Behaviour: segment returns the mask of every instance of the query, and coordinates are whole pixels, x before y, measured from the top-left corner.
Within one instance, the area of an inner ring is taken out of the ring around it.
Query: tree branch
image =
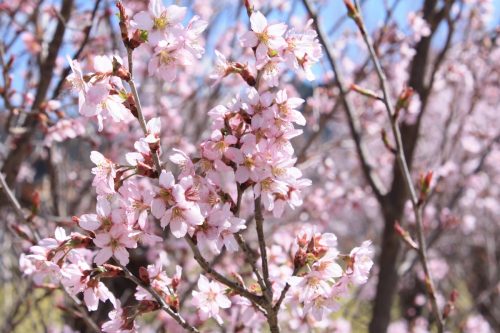
[[[336,79],[335,82],[339,90],[340,96],[347,116],[352,138],[353,138],[360,161],[363,172],[368,182],[378,201],[382,202],[384,194],[387,192],[382,182],[368,161],[368,151],[361,138],[361,126],[350,101],[347,96],[348,91],[345,87],[344,81],[342,73],[338,70],[338,66],[333,52],[328,42],[328,38],[320,26],[317,15],[315,13],[309,0],[303,0],[303,3],[309,15],[314,21],[314,26],[318,35],[319,40],[323,46],[329,63],[334,73]]]
[[[436,293],[435,289],[428,265],[426,242],[423,231],[422,212],[422,204],[420,204],[415,187],[413,183],[404,152],[403,144],[397,118],[395,116],[395,110],[390,96],[388,84],[386,77],[374,48],[370,37],[367,33],[362,16],[357,5],[357,10],[356,22],[363,39],[367,47],[375,67],[376,72],[379,79],[383,95],[383,100],[390,122],[396,145],[396,158],[404,179],[405,184],[409,193],[415,217],[417,233],[417,238],[419,246],[418,252],[425,275],[426,281],[427,291],[431,300],[434,315],[436,319],[438,331],[440,333],[444,332],[444,320],[436,298]]]
[[[202,255],[199,250],[196,244],[194,239],[190,236],[186,234],[185,238],[188,244],[192,250],[195,259],[205,272],[211,275],[214,279],[223,284],[234,290],[235,292],[251,301],[255,304],[264,307],[265,303],[262,297],[252,293],[242,286],[230,280],[215,270],[210,265]]]
[[[190,332],[199,332],[199,330],[188,323],[181,315],[170,308],[170,307],[158,293],[150,286],[145,284],[138,278],[132,273],[130,271],[126,266],[122,265],[116,260],[115,260],[118,264],[123,270],[125,274],[125,277],[133,282],[137,285],[143,288],[149,292],[153,297],[161,306],[162,310],[166,312],[170,316],[181,326],[185,329]]]

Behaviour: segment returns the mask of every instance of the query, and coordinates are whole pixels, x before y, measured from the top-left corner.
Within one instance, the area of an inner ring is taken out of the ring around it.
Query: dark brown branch
[[[195,242],[195,241],[191,236],[187,235],[185,238],[188,244],[192,250],[195,259],[202,268],[206,273],[211,275],[214,279],[232,289],[237,293],[242,296],[248,299],[253,303],[257,305],[262,306],[265,304],[264,300],[261,296],[254,294],[242,286],[230,280],[215,270],[206,260],[200,252],[198,247]]]
[[[130,271],[126,266],[119,264],[119,265],[123,270],[125,274],[125,277],[132,281],[132,282],[148,291],[153,298],[161,305],[161,309],[167,313],[171,317],[181,326],[185,329],[190,332],[199,332],[199,330],[191,325],[178,313],[171,309],[169,305],[165,301],[161,295],[149,285],[144,284],[142,281],[133,274]]]

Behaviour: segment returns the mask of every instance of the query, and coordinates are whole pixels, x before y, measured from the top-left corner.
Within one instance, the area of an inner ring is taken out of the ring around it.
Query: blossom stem
[[[279,333],[280,331],[277,316],[280,308],[273,307],[272,301],[273,297],[272,285],[269,278],[269,267],[268,263],[266,245],[264,232],[263,227],[264,218],[263,217],[261,201],[261,195],[254,201],[255,208],[254,206],[255,213],[256,229],[260,251],[263,276],[265,287],[264,294],[268,303],[266,307],[266,315],[269,326],[272,333]]]
[[[256,230],[258,238],[259,247],[261,256],[263,277],[266,288],[267,289],[263,291],[268,295],[267,298],[271,300],[273,297],[272,286],[269,279],[269,269],[267,257],[267,252],[263,227],[264,218],[263,218],[261,202],[261,198],[260,196],[254,200],[255,212]]]
[[[130,87],[137,111],[137,118],[143,131],[146,136],[147,134],[146,121],[144,117],[140,100],[139,96],[133,77],[133,51],[131,48],[127,48],[128,63],[129,67],[130,79],[127,81]],[[162,169],[157,150],[152,150],[151,148],[151,152],[155,166],[158,176],[161,174]]]
[[[264,293],[266,286],[262,277],[256,265],[256,261],[257,257],[254,251],[245,241],[240,231],[235,234],[233,234],[240,248],[244,253],[247,261],[250,265],[254,274],[256,275],[258,283],[262,290],[264,295],[268,302],[272,302],[272,298],[269,300],[267,293]],[[233,212],[236,217],[239,217],[239,213],[241,204],[241,202],[244,191],[242,190],[240,185],[237,186],[238,192],[237,204],[234,212]],[[248,219],[246,224],[248,229],[248,224],[249,220]]]
[[[126,278],[127,278],[139,286],[147,290],[161,306],[162,310],[172,317],[175,321],[185,329],[190,332],[199,332],[199,330],[193,326],[192,326],[178,313],[174,312],[159,294],[152,287],[145,284],[138,278],[132,273],[130,271],[126,266],[119,264],[119,262],[116,258],[115,260],[117,263],[123,270],[125,274]]]
[[[265,307],[265,303],[262,297],[255,294],[249,291],[242,286],[230,280],[215,270],[210,265],[202,255],[199,250],[194,240],[191,236],[187,235],[186,234],[185,238],[188,244],[191,248],[195,259],[205,272],[209,274],[216,280],[232,289],[237,293],[242,296],[248,299],[253,303],[261,307]]]

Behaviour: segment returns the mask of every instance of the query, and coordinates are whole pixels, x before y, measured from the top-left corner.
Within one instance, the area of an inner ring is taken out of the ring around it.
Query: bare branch
[[[358,5],[356,7],[357,11],[355,21],[366,45],[368,49],[381,85],[384,103],[390,122],[396,145],[396,158],[401,171],[408,191],[414,212],[417,232],[417,238],[419,247],[418,251],[421,263],[425,274],[427,290],[430,298],[439,333],[444,332],[444,322],[442,314],[437,301],[435,288],[433,282],[428,265],[426,242],[423,231],[422,212],[422,205],[419,201],[415,187],[413,183],[404,152],[403,144],[397,118],[395,116],[394,106],[390,96],[388,84],[386,77],[372,43],[371,38],[368,34]]]
[[[314,25],[317,32],[319,40],[324,47],[327,58],[334,73],[336,79],[335,81],[339,91],[348,120],[352,138],[354,140],[364,175],[368,182],[378,201],[382,202],[384,194],[387,192],[382,182],[368,161],[368,151],[361,138],[361,128],[359,120],[356,116],[353,106],[347,96],[348,92],[345,86],[342,73],[338,70],[338,66],[333,52],[330,46],[326,35],[323,31],[318,21],[318,17],[314,11],[309,0],[303,0],[303,3],[309,15],[314,21]]]

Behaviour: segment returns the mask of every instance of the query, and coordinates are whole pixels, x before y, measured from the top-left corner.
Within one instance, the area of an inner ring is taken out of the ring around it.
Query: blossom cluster
[[[327,315],[340,307],[340,300],[348,295],[350,286],[364,284],[368,279],[373,263],[372,259],[373,255],[370,241],[366,241],[359,247],[354,248],[349,255],[341,255],[337,249],[337,237],[331,233],[316,233],[306,228],[296,238],[297,249],[294,258],[294,275],[289,277],[287,281],[292,287],[287,297],[289,306],[302,312],[301,316],[310,313],[316,321],[321,321]],[[338,263],[343,262],[344,268]],[[303,308],[296,308],[299,304]]]
[[[230,74],[239,74],[247,84],[229,103],[212,108],[208,113],[212,123],[210,136],[200,143],[197,156],[191,157],[181,150],[175,150],[168,158],[181,171],[169,170],[159,161],[163,154],[161,143],[162,120],[156,116],[143,124],[144,135],[133,144],[134,150],[123,155],[122,163],[93,150],[89,157],[95,165],[92,171],[97,200],[95,213],[84,214],[72,219],[83,232],[67,235],[62,228],[57,228],[55,238],[46,238],[30,248],[30,254],[20,257],[24,273],[32,275],[37,285],[60,285],[74,297],[81,293],[88,310],[95,311],[100,301],[110,301],[115,308],[102,328],[105,332],[128,332],[137,330],[135,319],[138,315],[157,310],[166,306],[157,300],[159,296],[171,310],[179,311],[178,287],[184,267],[176,266],[176,274],[169,278],[160,261],[139,270],[140,283],[134,295],[138,305],[124,307],[101,280],[130,275],[127,267],[137,246],[151,247],[164,241],[162,230],[168,227],[174,239],[185,238],[204,253],[220,254],[224,248],[228,252],[240,251],[241,232],[247,228],[246,220],[239,216],[245,193],[253,199],[255,212],[259,212],[261,205],[277,219],[282,217],[287,206],[293,209],[302,205],[302,191],[312,184],[295,165],[296,161],[291,140],[303,132],[294,126],[304,126],[306,121],[300,110],[304,100],[294,96],[286,89],[280,89],[278,65],[285,64],[292,70],[302,69],[311,80],[314,76],[310,67],[321,57],[321,48],[309,21],[303,33],[288,29],[285,24],[269,24],[262,13],[256,11],[250,15],[251,30],[241,37],[241,45],[252,51],[255,62],[255,72],[240,63],[228,61],[218,52],[217,73],[221,78]],[[372,263],[369,241],[353,251],[348,256],[339,256],[335,235],[305,232],[296,239],[295,260],[281,263],[283,267],[293,266],[293,271],[281,276],[273,271],[270,280],[275,290],[275,301],[288,288],[292,289],[285,301],[293,307],[302,306],[302,316],[311,313],[317,320],[336,309],[336,300],[347,293],[347,285],[366,283]],[[147,73],[166,81],[174,81],[179,68],[190,65],[204,53],[200,37],[207,24],[197,17],[192,18],[186,27],[181,24],[188,9],[173,5],[165,8],[159,0],[152,0],[147,11],[138,12],[128,24],[137,31],[132,35],[152,51]],[[95,57],[90,73],[84,75],[79,62],[70,60],[73,73],[69,79],[79,95],[79,111],[85,117],[97,117],[100,131],[114,123],[131,124],[135,116],[140,122],[143,116],[136,96],[125,89],[126,82],[134,89],[132,75],[118,56]],[[254,315],[259,313],[247,299],[201,274],[192,301],[202,319],[211,318],[222,324],[221,310],[236,306]],[[345,261],[344,269],[337,263],[341,258]]]

